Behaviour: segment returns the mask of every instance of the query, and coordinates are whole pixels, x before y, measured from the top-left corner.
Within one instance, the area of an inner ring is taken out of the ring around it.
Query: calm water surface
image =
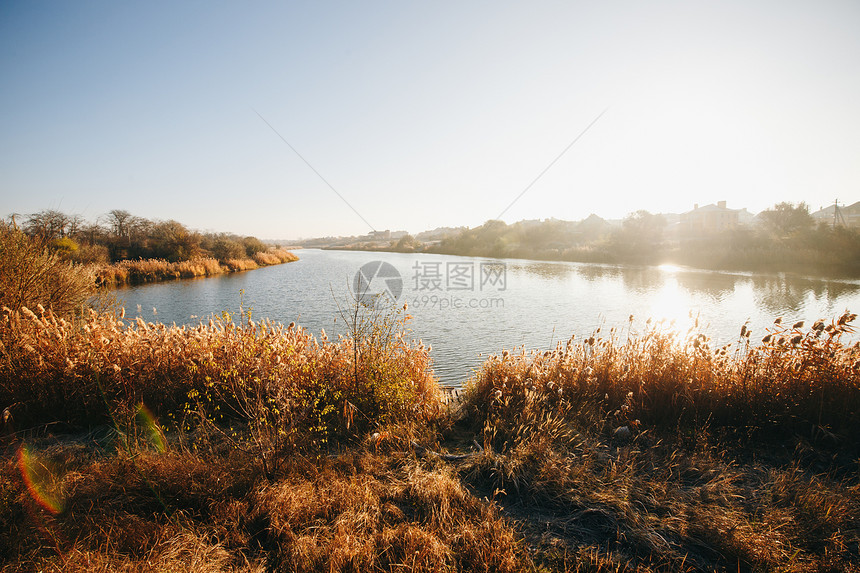
[[[343,331],[337,303],[344,305],[357,270],[374,261],[390,263],[399,273],[402,290],[399,300],[409,302],[411,335],[432,345],[436,375],[446,384],[462,384],[489,354],[522,346],[528,349],[548,349],[572,337],[588,336],[596,329],[627,328],[629,315],[633,315],[632,331],[643,330],[647,318],[673,321],[676,328],[687,330],[696,314],[703,331],[720,344],[735,340],[745,321],[753,330],[753,340],[758,340],[778,315],[786,321],[832,319],[847,309],[860,310],[860,280],[826,280],[779,274],[711,272],[670,266],[642,267],[492,259],[438,255],[299,250],[297,262],[217,277],[138,286],[118,290],[129,316],[168,323],[195,324],[214,315],[251,308],[253,319],[268,318],[285,324],[294,321],[316,335],[324,328],[329,334]],[[385,282],[375,279],[370,286],[397,288],[396,276]]]

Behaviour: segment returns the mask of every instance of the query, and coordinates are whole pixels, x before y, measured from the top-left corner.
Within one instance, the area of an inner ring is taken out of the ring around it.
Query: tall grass
[[[284,250],[259,251],[251,258],[218,260],[211,257],[200,257],[185,261],[171,262],[161,259],[127,260],[108,265],[95,266],[96,281],[99,285],[112,286],[188,278],[213,276],[229,272],[237,272],[255,269],[264,266],[280,264],[299,260],[294,254]]]
[[[462,479],[513,509],[541,567],[546,570],[629,571],[686,571],[739,570],[855,571],[860,563],[860,506],[857,499],[857,429],[860,422],[860,348],[840,342],[856,316],[847,312],[829,323],[783,325],[780,319],[755,345],[745,325],[734,344],[715,348],[705,336],[693,330],[684,336],[649,323],[639,335],[627,328],[566,343],[549,352],[504,352],[487,360],[468,385],[462,410],[464,425],[476,433],[484,448],[459,469]]]
[[[212,258],[198,258],[187,261],[171,262],[158,259],[128,260],[109,265],[98,267],[97,272],[97,282],[101,285],[109,285],[134,284],[184,278],[188,278],[217,275],[225,272],[217,260]]]
[[[314,337],[301,328],[228,315],[194,327],[168,326],[92,312],[72,322],[44,309],[3,309],[0,319],[0,404],[9,413],[2,440],[18,453],[0,464],[0,563],[3,571],[708,571],[725,570],[848,571],[860,568],[860,523],[855,434],[860,415],[860,348],[842,341],[852,331],[853,313],[810,325],[777,323],[756,338],[743,326],[735,343],[717,348],[696,329],[680,335],[648,321],[565,343],[548,352],[506,352],[488,359],[467,386],[458,420],[447,419],[431,369],[430,349],[404,338],[403,312],[362,316],[359,305],[341,314],[351,328],[346,338]],[[431,449],[463,451],[473,437],[481,447],[451,458],[418,455]]]
[[[438,415],[438,389],[432,374],[428,349],[399,335],[385,342],[388,349],[385,362],[364,361],[354,366],[353,341],[345,337],[333,342],[324,335],[319,341],[302,328],[248,320],[238,324],[229,318],[211,318],[208,323],[192,327],[126,321],[113,315],[91,312],[79,323],[71,323],[48,312],[16,311],[6,308],[0,315],[0,338],[4,359],[0,365],[0,404],[8,406],[19,424],[63,423],[69,427],[88,427],[109,421],[118,411],[130,417],[142,403],[172,429],[206,428],[213,423],[228,427],[232,425],[252,432],[265,456],[293,448],[325,445],[329,439],[358,439],[389,424],[427,421]]]
[[[279,248],[278,250],[262,251],[255,253],[253,257],[254,261],[260,266],[281,264],[298,260],[298,257],[294,254],[288,251]]]
[[[804,330],[803,324],[783,325],[779,319],[760,341],[750,342],[751,333],[744,325],[735,343],[715,348],[704,334],[691,330],[685,336],[648,321],[641,335],[622,329],[612,329],[604,339],[599,333],[580,341],[571,340],[547,352],[504,352],[489,358],[468,385],[465,408],[471,418],[482,423],[493,420],[518,427],[518,419],[533,409],[574,422],[581,428],[603,427],[607,430],[625,426],[669,429],[704,427],[731,429],[761,435],[794,432],[810,433],[821,432],[846,439],[860,426],[860,347],[842,345],[841,336],[854,330],[851,324],[857,315],[846,313],[826,325],[822,319]]]
[[[524,560],[515,533],[495,509],[470,493],[448,468],[430,467],[405,454],[414,439],[426,439],[442,412],[439,391],[430,369],[429,349],[407,340],[400,330],[362,332],[360,338],[316,339],[299,327],[224,318],[191,328],[131,321],[92,312],[79,324],[25,308],[0,315],[0,344],[5,354],[0,369],[0,404],[7,404],[17,426],[43,435],[49,430],[90,429],[82,443],[109,444],[98,448],[19,446],[18,463],[8,462],[0,468],[0,538],[0,553],[15,571],[463,571],[518,571]],[[101,447],[117,448],[112,456],[102,452]],[[141,404],[155,417],[141,416]],[[109,421],[117,431],[100,430]],[[42,504],[45,495],[61,501]]]

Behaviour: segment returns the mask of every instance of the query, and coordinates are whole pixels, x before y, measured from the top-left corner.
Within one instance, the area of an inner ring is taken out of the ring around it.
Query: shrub
[[[110,259],[108,247],[101,245],[93,245],[81,244],[78,249],[65,255],[68,260],[80,264],[107,265]]]
[[[78,243],[69,237],[63,237],[51,241],[51,246],[59,253],[67,257],[78,251],[80,247]]]
[[[212,255],[221,262],[231,259],[242,259],[246,254],[243,245],[236,241],[225,238],[218,238],[215,242],[211,249]]]
[[[253,258],[258,253],[266,252],[268,248],[262,241],[255,237],[248,236],[241,241],[245,251],[245,256]]]
[[[12,309],[24,307],[36,308],[40,305],[53,311],[57,316],[68,316],[82,309],[93,292],[95,285],[93,273],[87,268],[62,260],[59,254],[43,241],[29,236],[12,224],[3,221],[0,225],[0,303]]]

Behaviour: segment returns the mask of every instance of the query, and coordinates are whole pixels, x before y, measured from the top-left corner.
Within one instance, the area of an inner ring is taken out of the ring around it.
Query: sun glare
[[[686,304],[687,296],[673,276],[669,276],[662,287],[654,294],[648,315],[661,331],[668,332],[673,331],[679,333],[687,332],[693,325],[695,321],[695,311]],[[660,269],[671,273],[679,269],[673,265],[661,265]]]

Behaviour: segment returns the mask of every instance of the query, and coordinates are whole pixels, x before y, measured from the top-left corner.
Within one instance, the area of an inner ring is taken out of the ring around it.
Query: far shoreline
[[[712,271],[732,273],[764,273],[785,274],[822,280],[860,280],[860,270],[853,271],[834,269],[830,267],[811,268],[806,264],[800,262],[792,264],[788,263],[784,265],[767,264],[755,266],[695,265],[689,262],[671,258],[615,258],[611,257],[575,258],[529,256],[500,256],[483,253],[469,253],[447,252],[435,250],[401,250],[384,247],[321,246],[312,248],[334,251],[376,252],[383,253],[436,255],[488,258],[503,261],[518,261],[573,263],[619,266],[656,267],[664,265],[673,265],[686,269],[698,271]]]

